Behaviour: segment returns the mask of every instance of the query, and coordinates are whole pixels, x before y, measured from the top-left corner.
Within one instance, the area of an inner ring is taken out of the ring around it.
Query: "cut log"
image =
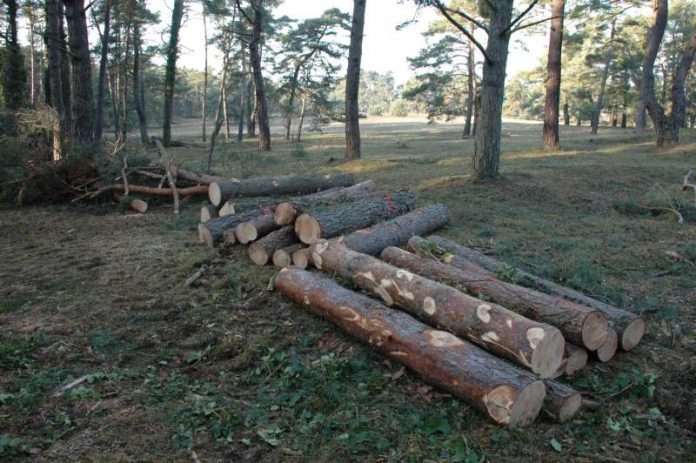
[[[309,209],[318,207],[324,205],[336,204],[342,202],[349,201],[368,196],[376,191],[376,184],[373,180],[368,180],[346,188],[341,188],[329,190],[306,196],[293,198],[288,201],[279,203],[275,209],[275,220],[278,225],[288,225],[293,223],[296,216]]]
[[[449,220],[449,211],[443,204],[435,204],[423,207],[385,222],[380,223],[368,228],[356,231],[340,238],[341,242],[347,247],[355,251],[371,255],[378,255],[386,248],[390,246],[399,246],[405,244],[411,237],[429,233],[445,225]]]
[[[543,407],[544,412],[556,420],[563,422],[572,419],[578,412],[582,405],[582,396],[571,387],[553,380],[545,380],[547,392]]]
[[[134,194],[156,196],[164,197],[173,195],[173,190],[170,188],[163,188],[151,187],[129,184],[129,193]],[[178,188],[176,190],[179,196],[191,196],[207,194],[208,188],[207,186],[194,186],[196,187]],[[124,191],[124,185],[122,184],[115,184],[102,187],[86,196],[89,199],[93,199],[105,193],[112,191]]]
[[[235,229],[235,235],[238,242],[242,244],[247,244],[258,239],[279,228],[281,228],[276,224],[273,213],[266,213],[249,221],[239,224]]]
[[[273,254],[272,260],[274,265],[275,266],[282,269],[290,266],[293,264],[292,257],[294,253],[300,250],[307,249],[303,244],[298,243],[275,251]]]
[[[564,374],[571,377],[581,370],[587,365],[588,359],[588,355],[587,350],[566,342],[564,360],[565,365]]]
[[[527,319],[496,304],[484,302],[443,284],[438,283],[389,264],[371,256],[353,251],[338,242],[324,241],[311,247],[313,264],[319,269],[353,280],[356,285],[380,297],[388,305],[396,305],[430,324],[463,336],[492,352],[532,370],[543,378],[547,378],[556,372],[561,363],[564,349],[563,335],[554,327]],[[397,248],[386,248],[385,253],[390,250],[402,251]]]
[[[597,350],[595,354],[598,360],[602,362],[608,362],[613,359],[618,349],[618,335],[614,329],[610,329],[606,340]]]
[[[230,215],[234,215],[236,211],[235,210],[233,203],[230,201],[225,201],[220,208],[217,214],[221,217],[229,216]]]
[[[200,223],[206,223],[212,219],[217,217],[218,211],[217,213],[217,208],[211,205],[205,205],[201,207],[200,218]]]
[[[286,226],[272,232],[250,245],[248,251],[250,259],[256,264],[260,266],[266,265],[271,259],[274,252],[299,242],[295,234],[292,226]]]
[[[306,248],[295,251],[292,255],[292,261],[293,265],[299,268],[304,269],[308,268],[311,264],[311,251],[309,248]]]
[[[281,270],[275,280],[275,288],[282,294],[315,313],[326,318],[343,330],[383,355],[414,370],[427,381],[463,399],[481,411],[496,423],[513,427],[525,426],[533,422],[539,413],[545,399],[545,385],[530,373],[515,367],[463,340],[447,332],[435,330],[402,312],[391,309],[370,298],[344,288],[333,281],[293,267]]]
[[[445,279],[465,287],[471,294],[482,294],[494,301],[529,318],[547,323],[559,328],[567,340],[593,351],[599,348],[606,340],[608,333],[608,322],[600,311],[555,296],[551,296],[532,289],[499,280],[496,275],[473,263],[454,254],[448,254],[431,242],[419,237],[413,237],[408,244],[409,249],[425,254],[430,257],[420,258],[408,253],[401,254],[395,253],[388,260],[395,265],[401,266],[421,275],[438,280]]]
[[[128,208],[137,213],[144,214],[148,209],[148,203],[142,199],[134,198],[132,199],[127,196],[124,196],[120,194],[116,193],[115,198],[118,202],[127,201]]]
[[[402,190],[392,193],[386,193],[323,210],[300,214],[295,223],[295,231],[300,241],[306,244],[312,244],[321,239],[326,239],[338,236],[345,233],[364,228],[406,213],[414,209],[415,205],[415,197],[413,193],[407,190]]]
[[[527,272],[518,268],[514,268],[517,280],[523,285],[540,290],[549,294],[564,298],[600,311],[605,315],[610,325],[618,334],[620,347],[625,351],[630,351],[638,345],[645,333],[645,324],[642,318],[628,311],[613,306],[588,296],[580,292],[560,285]],[[471,261],[492,272],[496,272],[508,268],[508,265],[482,253],[437,236],[429,236],[429,240],[452,253]]]
[[[253,210],[240,214],[212,219],[206,223],[198,224],[199,238],[201,242],[209,246],[213,246],[222,240],[225,230],[233,230],[237,225],[254,219],[264,214],[264,211],[258,210]],[[266,214],[271,214],[271,211],[265,211]]]
[[[195,172],[185,170],[177,167],[174,173],[177,177],[199,185],[208,185],[215,182],[221,182],[225,183],[238,181],[238,179],[207,175],[208,174],[199,174]]]
[[[232,245],[236,243],[237,242],[234,229],[228,229],[223,232],[223,241],[228,244]]]
[[[272,196],[294,194],[307,194],[335,187],[352,186],[355,182],[352,174],[334,174],[316,175],[301,175],[274,177],[262,177],[226,182],[212,182],[209,187],[209,199],[215,205],[219,205],[224,201],[230,198],[244,196]]]

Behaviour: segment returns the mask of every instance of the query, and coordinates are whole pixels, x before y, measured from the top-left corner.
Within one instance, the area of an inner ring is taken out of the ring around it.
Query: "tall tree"
[[[345,101],[345,112],[346,122],[345,126],[346,140],[346,159],[356,159],[361,157],[361,141],[359,121],[359,96],[362,49],[365,22],[366,0],[354,0],[347,73],[346,78]]]
[[[175,89],[176,75],[176,66],[179,50],[179,34],[184,14],[184,0],[174,0],[167,53],[165,76],[164,107],[163,122],[163,145],[168,146],[171,141],[171,129],[173,113],[173,101]]]
[[[600,122],[601,114],[604,107],[604,100],[606,89],[607,81],[609,77],[610,67],[614,54],[612,48],[614,45],[616,30],[616,21],[612,19],[609,40],[605,46],[604,55],[605,56],[598,95],[595,103],[595,107],[592,114],[591,123],[591,134],[597,134]]]
[[[46,21],[45,40],[48,58],[48,68],[47,72],[48,84],[46,87],[49,98],[47,102],[58,113],[61,123],[61,131],[67,133],[68,129],[67,125],[69,109],[64,106],[63,87],[62,81],[63,77],[62,53],[61,50],[64,47],[61,34],[61,30],[62,16],[58,0],[45,0]]]
[[[73,112],[74,116],[74,136],[81,141],[88,141],[92,139],[93,102],[92,79],[92,66],[89,48],[88,33],[84,0],[63,0],[65,4],[65,11],[69,35],[70,54],[72,63]]]
[[[652,23],[648,31],[645,43],[644,54],[640,84],[640,94],[636,122],[638,129],[644,129],[646,125],[645,111],[649,113],[658,134],[659,145],[664,138],[664,112],[655,95],[655,84],[654,65],[657,57],[667,24],[668,14],[668,0],[653,0],[653,16]]]
[[[134,46],[133,75],[134,84],[133,87],[135,106],[139,121],[139,126],[142,144],[146,144],[150,142],[150,138],[148,133],[146,107],[145,106],[145,95],[143,77],[141,51],[142,47],[141,32],[141,23],[137,19],[134,24]]]
[[[208,40],[207,13],[207,0],[202,0],[202,19],[204,35],[204,76],[203,91],[201,115],[202,119],[202,141],[205,142],[207,137],[206,133],[207,111],[208,81],[209,72],[208,67],[208,49],[209,45]]]
[[[547,63],[547,72],[546,91],[544,109],[543,142],[544,149],[551,152],[560,148],[559,123],[562,63],[562,50],[565,9],[565,0],[554,0],[552,1],[548,56]]]
[[[679,139],[679,129],[686,126],[686,113],[687,99],[685,87],[685,83],[696,55],[696,31],[694,31],[689,42],[686,46],[674,74],[670,91],[671,103],[671,112],[669,120],[667,137],[670,143],[678,143]]]
[[[258,147],[259,151],[271,151],[271,138],[268,106],[262,69],[261,47],[263,38],[263,31],[266,12],[264,8],[264,0],[248,0],[249,8],[244,8],[240,0],[235,0],[236,5],[238,10],[251,29],[251,38],[249,42],[249,54],[255,90],[255,114],[259,129],[258,142]]]
[[[111,22],[111,14],[112,4],[111,0],[105,0],[104,7],[104,23],[101,38],[101,52],[98,83],[96,100],[96,113],[94,123],[94,138],[97,142],[102,139],[104,114],[104,108],[106,93],[108,62],[109,41]]]
[[[19,10],[18,0],[2,0],[7,8],[7,31],[5,37],[5,49],[3,55],[3,75],[4,79],[3,84],[4,102],[8,109],[16,110],[23,106],[25,101],[26,77],[26,73],[24,63],[24,57],[21,50],[18,39],[18,31],[17,18]]]

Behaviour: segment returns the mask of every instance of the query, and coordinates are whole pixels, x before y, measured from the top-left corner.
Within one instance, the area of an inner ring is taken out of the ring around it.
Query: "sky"
[[[366,18],[362,65],[363,69],[385,73],[389,71],[393,72],[397,84],[404,84],[414,73],[409,67],[407,58],[415,55],[423,46],[426,40],[421,36],[431,21],[438,18],[438,13],[432,9],[423,9],[418,13],[417,22],[401,30],[396,29],[399,24],[413,19],[417,9],[410,0],[406,0],[402,3],[398,0],[367,0]],[[198,2],[190,2],[188,18],[182,28],[181,42],[183,46],[179,64],[186,67],[200,69],[204,68],[203,50],[204,46],[204,39],[201,9]],[[352,13],[353,0],[286,0],[273,12],[277,16],[286,15],[294,19],[304,19],[318,16],[328,8],[338,8],[348,13]],[[512,43],[508,65],[508,75],[512,76],[521,71],[529,70],[538,64],[540,55],[547,47],[545,33],[524,37],[524,47],[517,42]],[[160,12],[160,24],[151,33],[150,40],[162,40],[162,31],[167,28],[170,21],[172,0],[149,0],[149,4],[152,9]],[[221,68],[221,57],[211,48],[210,65],[215,69]]]

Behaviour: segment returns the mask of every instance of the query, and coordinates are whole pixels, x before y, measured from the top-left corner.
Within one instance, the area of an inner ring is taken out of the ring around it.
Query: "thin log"
[[[311,257],[311,252],[310,248],[305,248],[295,251],[292,255],[292,261],[293,265],[297,267],[302,269],[306,269],[312,264]]]
[[[564,422],[570,420],[578,413],[582,406],[583,402],[582,396],[571,387],[556,381],[546,379],[545,383],[547,392],[543,407],[543,411],[557,421]]]
[[[350,186],[355,184],[354,177],[350,174],[334,174],[316,175],[303,175],[272,177],[262,177],[226,182],[212,182],[209,187],[209,198],[214,205],[219,205],[224,201],[232,197],[249,196],[271,196],[313,193],[319,191],[339,186]]]
[[[346,332],[385,356],[408,367],[419,374],[427,381],[465,400],[498,424],[519,427],[532,423],[540,411],[545,397],[545,386],[532,375],[505,362],[448,332],[435,330],[404,313],[387,307],[365,296],[346,289],[332,281],[297,268],[285,268],[275,278],[275,287],[279,292],[318,315],[325,317]]]
[[[356,285],[382,298],[387,305],[397,305],[427,323],[465,337],[492,352],[533,371],[546,379],[556,372],[561,363],[564,349],[564,340],[559,330],[551,326],[530,320],[499,305],[482,301],[443,284],[432,281],[368,255],[352,251],[340,243],[328,241],[311,246],[313,263],[318,269],[352,279]],[[387,248],[384,254],[390,250],[401,251],[397,248]]]
[[[166,173],[168,182],[172,192],[174,207],[174,214],[178,216],[180,208],[180,203],[179,194],[177,191],[176,182],[172,173],[172,164],[166,151],[160,140],[156,138],[153,138],[155,144],[156,144],[160,158],[160,162]]]
[[[376,182],[369,180],[346,188],[339,188],[321,192],[316,194],[293,198],[288,201],[279,203],[275,209],[275,220],[278,225],[288,225],[294,222],[295,218],[306,210],[324,205],[330,205],[366,197],[376,191]]]
[[[293,264],[292,259],[293,254],[298,251],[305,249],[308,249],[302,244],[299,243],[274,251],[272,259],[274,266],[282,269],[290,266]]]
[[[635,348],[641,340],[645,332],[645,325],[644,320],[635,314],[600,301],[575,290],[560,285],[527,272],[515,267],[517,281],[521,284],[592,308],[601,311],[608,320],[610,325],[618,334],[621,348],[625,351],[629,351]],[[436,244],[461,257],[474,262],[489,271],[496,272],[510,267],[506,264],[482,253],[437,236],[431,236],[427,238]]]
[[[326,239],[338,236],[345,233],[364,228],[409,212],[415,208],[415,197],[413,193],[407,190],[401,190],[393,193],[388,192],[381,195],[371,197],[330,208],[301,214],[294,223],[295,231],[300,241],[306,244],[312,244],[321,239]]]
[[[250,259],[256,264],[260,266],[264,266],[271,260],[273,253],[279,249],[282,249],[299,242],[295,234],[292,226],[286,226],[272,232],[250,245],[248,251]]]
[[[172,196],[174,190],[170,188],[161,188],[151,187],[129,184],[129,192],[135,194],[155,196]],[[187,196],[202,195],[207,193],[207,186],[197,186],[195,187],[181,188],[176,190],[180,196]],[[89,194],[86,198],[93,199],[105,193],[113,191],[123,191],[124,187],[123,184],[113,184],[101,188]]]
[[[200,174],[195,172],[182,169],[178,167],[177,172],[178,178],[183,179],[196,184],[203,185],[209,185],[215,182],[230,182],[239,181],[238,179],[232,178],[228,178],[204,174]]]
[[[608,322],[600,311],[554,296],[550,296],[535,290],[499,280],[496,275],[473,263],[454,254],[449,254],[432,243],[419,237],[413,237],[408,244],[409,249],[430,256],[425,258],[419,258],[407,253],[393,255],[391,263],[407,268],[424,276],[438,280],[446,279],[464,287],[472,294],[482,294],[494,301],[529,318],[547,323],[559,328],[567,340],[593,351],[599,348],[606,340],[608,333]]]
[[[241,223],[235,227],[235,236],[238,243],[247,244],[260,238],[281,227],[276,224],[273,213],[267,209],[268,212],[263,214],[248,221]]]
[[[258,210],[252,210],[244,213],[231,216],[221,217],[211,220],[206,223],[199,223],[198,228],[200,242],[212,247],[223,239],[225,230],[234,230],[237,225],[246,222],[264,214],[264,211]],[[266,211],[266,214],[270,214],[270,211]]]

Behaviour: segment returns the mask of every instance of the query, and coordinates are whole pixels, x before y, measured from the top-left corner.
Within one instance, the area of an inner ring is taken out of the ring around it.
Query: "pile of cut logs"
[[[629,352],[641,341],[645,328],[643,320],[636,315],[505,264],[475,250],[436,236],[421,238],[449,222],[448,208],[440,204],[415,208],[415,195],[409,191],[379,192],[372,180],[356,184],[350,174],[277,177],[211,183],[208,190],[212,205],[202,208],[199,239],[210,247],[222,242],[248,245],[249,257],[258,265],[274,264],[282,269],[274,279],[274,287],[285,296],[324,317],[381,354],[418,372],[424,379],[466,400],[499,424],[513,427],[531,424],[542,410],[560,422],[573,418],[584,402],[580,394],[557,378],[576,375],[591,359],[603,362],[611,360],[619,348]],[[344,288],[332,279],[307,270],[310,266],[330,275],[348,279],[370,296]],[[512,282],[501,276],[513,274]]]

